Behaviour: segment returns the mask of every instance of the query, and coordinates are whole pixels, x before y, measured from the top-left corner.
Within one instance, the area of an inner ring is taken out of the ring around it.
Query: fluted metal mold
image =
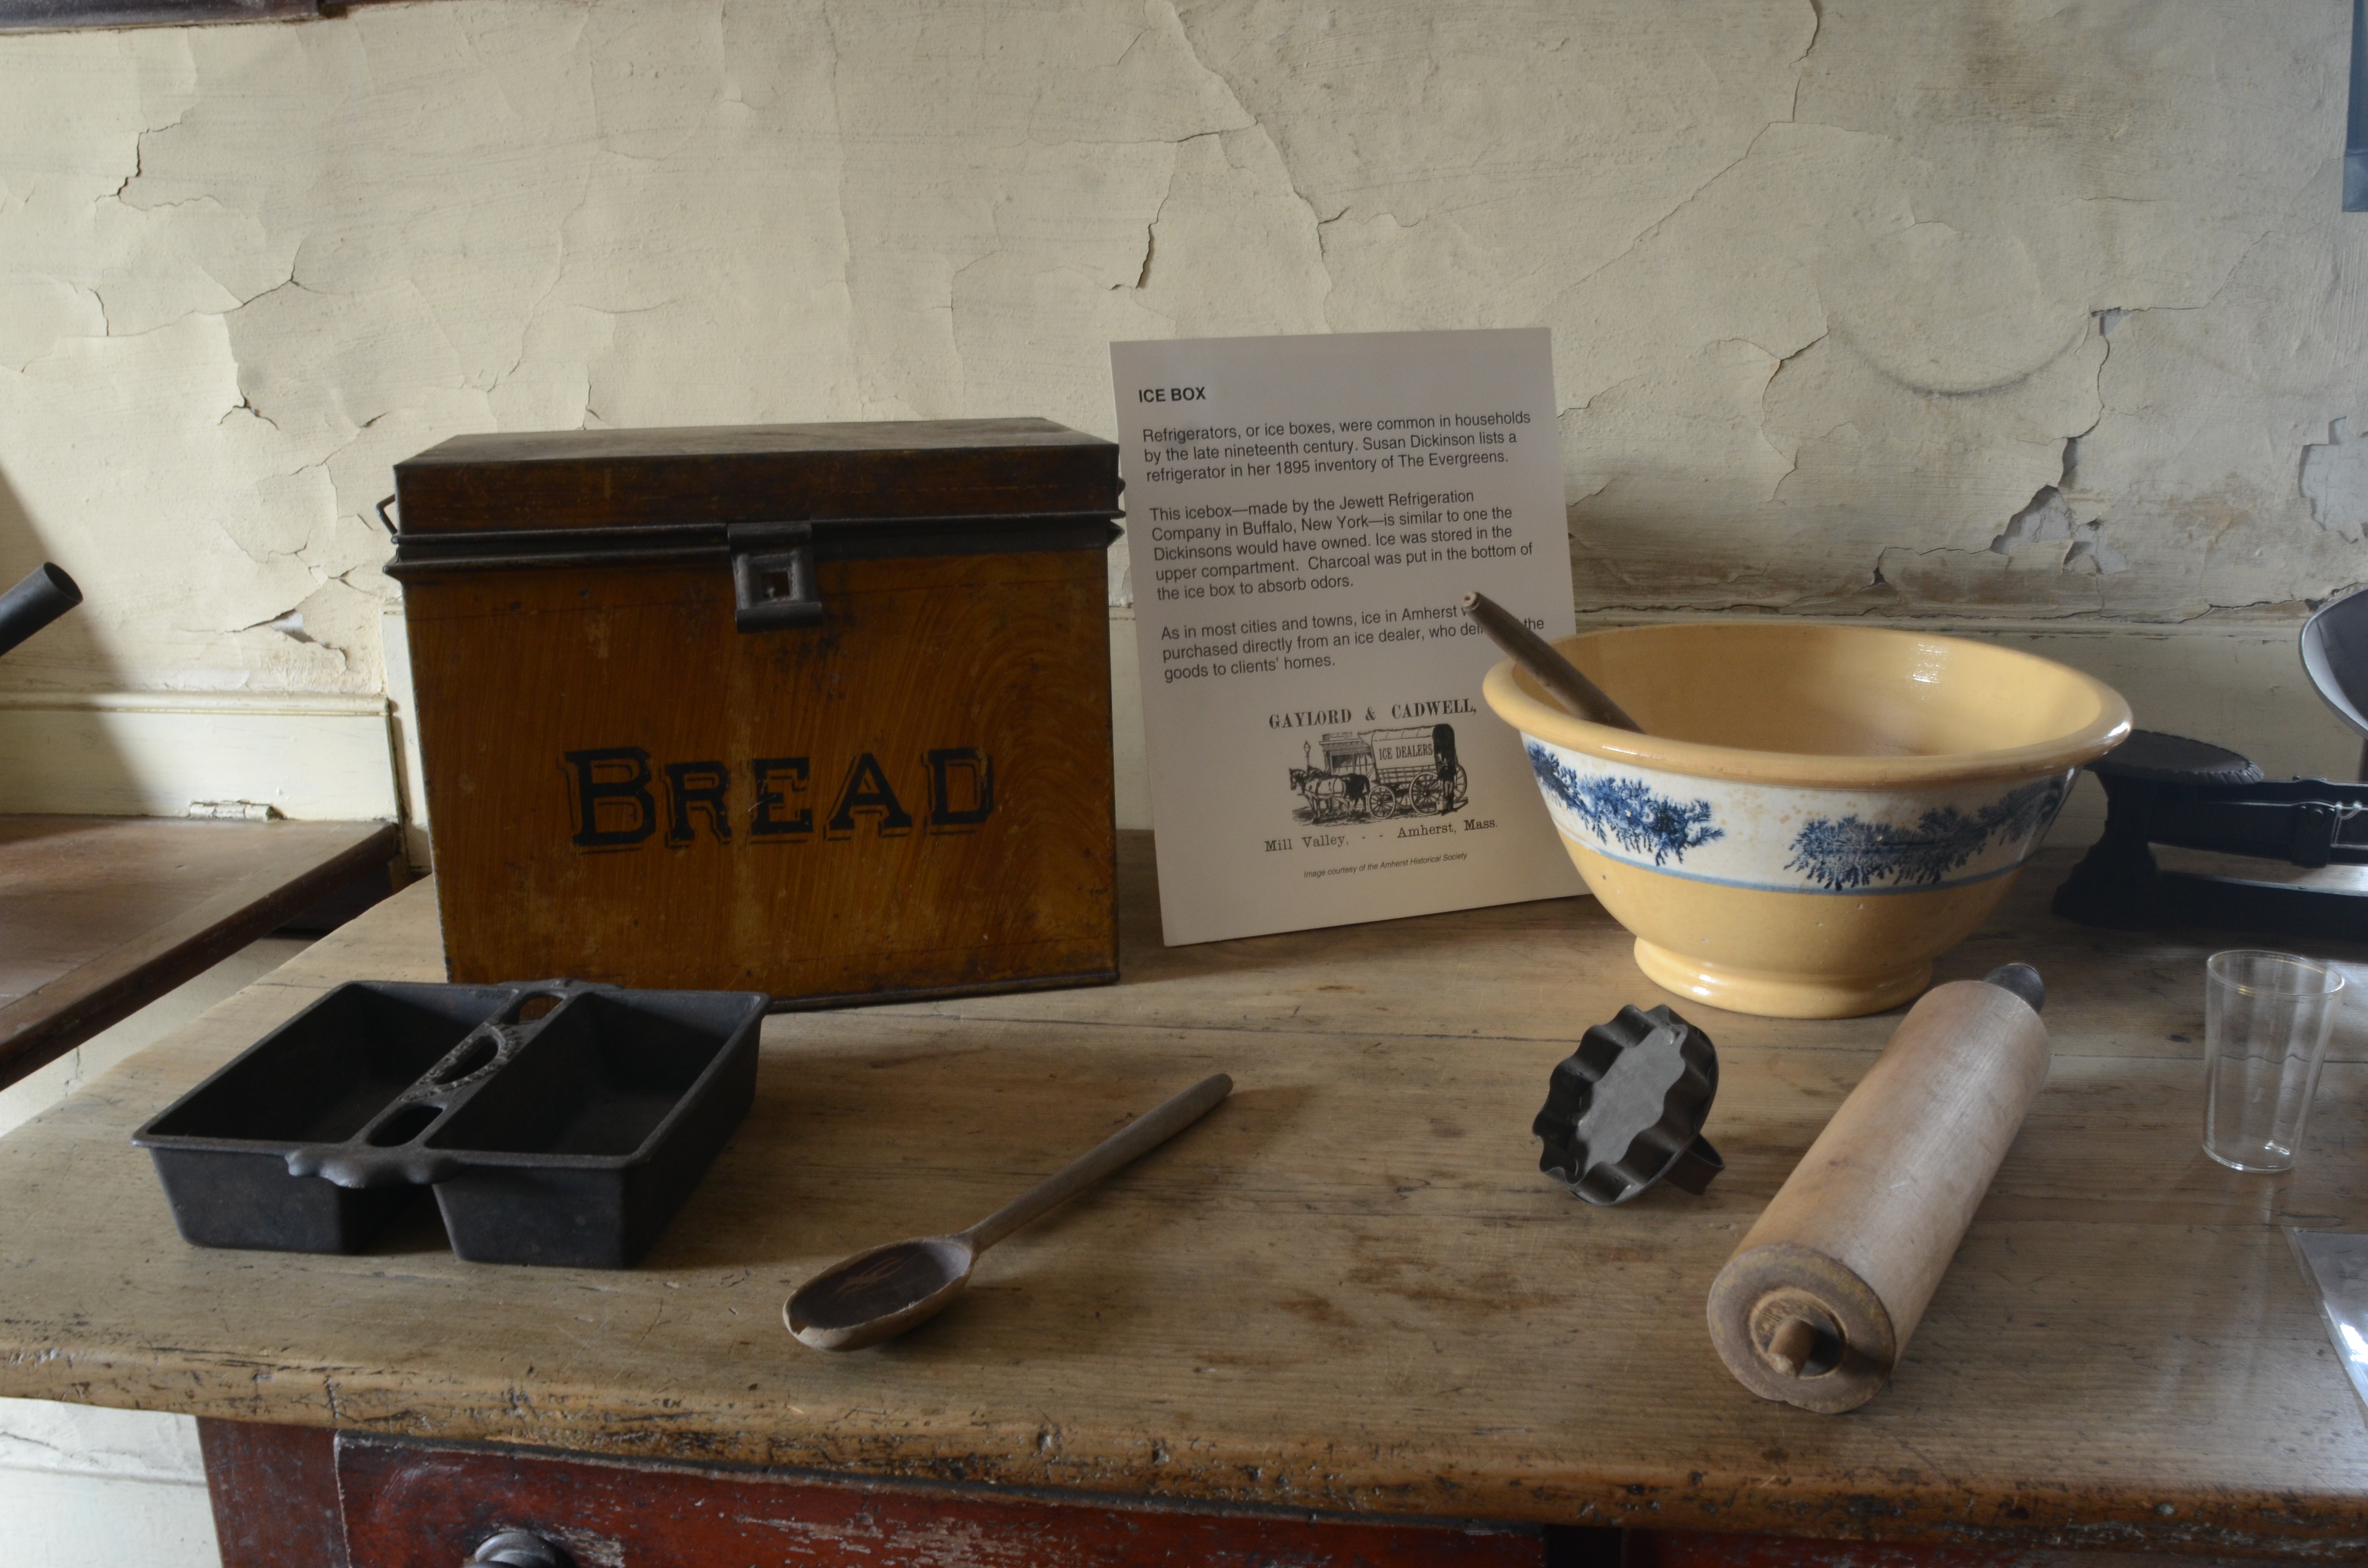
[[[1707,1035],[1663,1005],[1645,1010],[1625,1006],[1613,1018],[1586,1030],[1577,1051],[1552,1070],[1546,1101],[1532,1121],[1532,1132],[1544,1142],[1539,1168],[1580,1199],[1599,1206],[1625,1202],[1665,1179],[1698,1194],[1724,1166],[1714,1148],[1699,1134],[1716,1094],[1718,1072],[1715,1047]],[[1582,1129],[1604,1079],[1632,1052],[1674,1052],[1679,1069],[1659,1101],[1656,1117],[1642,1123],[1596,1130],[1593,1147]]]

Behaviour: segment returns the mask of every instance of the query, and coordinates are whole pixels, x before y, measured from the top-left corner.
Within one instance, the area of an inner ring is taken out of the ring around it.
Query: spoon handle
[[[1641,733],[1641,726],[1554,648],[1502,607],[1475,591],[1463,596],[1463,609],[1501,650],[1520,665],[1577,717],[1598,723]]]
[[[1199,1120],[1230,1094],[1234,1081],[1220,1072],[1165,1101],[1052,1176],[962,1233],[974,1254],[985,1251],[1011,1233],[1154,1149]]]

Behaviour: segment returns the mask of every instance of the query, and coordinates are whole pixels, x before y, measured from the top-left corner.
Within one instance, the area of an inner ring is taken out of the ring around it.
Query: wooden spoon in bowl
[[[1642,727],[1562,654],[1505,608],[1478,592],[1468,592],[1462,600],[1462,608],[1502,651],[1514,659],[1575,715],[1588,721],[1640,733]]]
[[[1234,1087],[1229,1075],[1220,1073],[1169,1098],[1019,1198],[962,1233],[898,1242],[854,1255],[806,1281],[784,1301],[783,1319],[791,1333],[808,1346],[829,1351],[856,1350],[900,1335],[951,1305],[965,1288],[978,1255],[1007,1235],[1175,1136],[1212,1109]]]

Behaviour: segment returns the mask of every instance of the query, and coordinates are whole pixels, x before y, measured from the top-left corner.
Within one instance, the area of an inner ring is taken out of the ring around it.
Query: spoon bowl
[[[807,1280],[783,1303],[784,1324],[798,1340],[816,1349],[837,1351],[860,1349],[900,1335],[951,1305],[964,1290],[975,1262],[975,1252],[962,1235],[947,1235],[898,1241],[856,1254]]]

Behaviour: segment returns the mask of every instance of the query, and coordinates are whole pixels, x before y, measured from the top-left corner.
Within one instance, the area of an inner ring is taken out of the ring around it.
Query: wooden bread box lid
[[[1119,487],[1116,445],[1038,417],[462,435],[395,466],[404,533],[592,529],[717,523],[932,517],[1001,517],[1117,512]]]

